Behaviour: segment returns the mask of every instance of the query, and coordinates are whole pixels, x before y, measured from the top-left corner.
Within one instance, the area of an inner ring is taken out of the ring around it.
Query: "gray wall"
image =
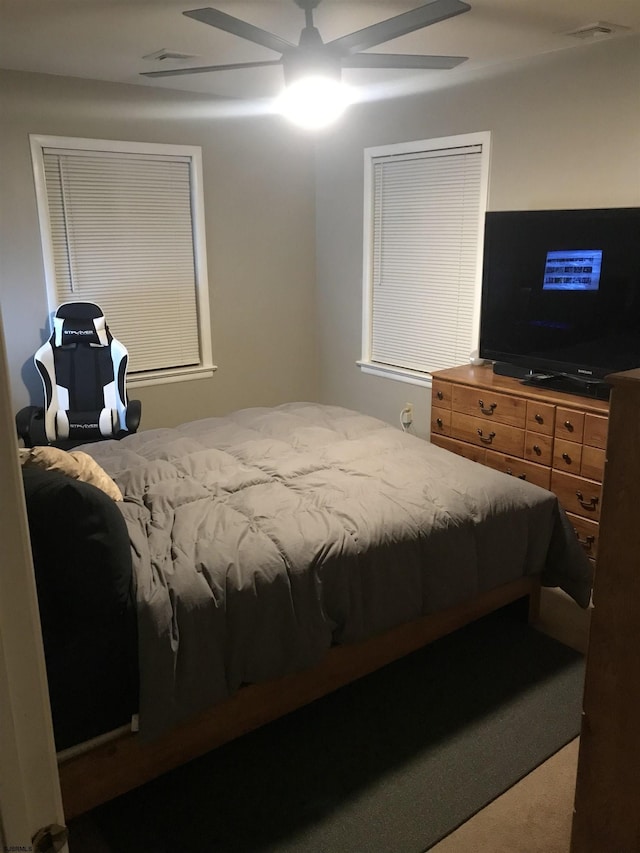
[[[367,146],[483,130],[493,133],[489,209],[640,205],[640,38],[633,37],[576,48],[497,70],[490,76],[419,96],[355,107],[338,127],[317,137],[315,164],[312,139],[271,117],[225,118],[211,116],[212,106],[202,96],[47,76],[0,72],[1,110],[0,135],[0,283],[13,395],[16,409],[41,393],[30,359],[45,334],[46,298],[27,133],[116,138],[201,145],[203,150],[208,257],[215,361],[221,369],[210,379],[141,389],[145,427],[171,424],[248,405],[268,405],[290,399],[316,399],[356,408],[395,423],[406,400],[415,403],[415,431],[428,434],[429,396],[425,388],[362,374],[357,366],[361,342],[363,150]]]
[[[252,405],[270,405],[294,399],[318,399],[318,369],[315,306],[314,161],[313,140],[274,117],[213,117],[214,105],[202,96],[44,75],[0,72],[0,286],[14,408],[42,400],[41,384],[31,357],[46,335],[47,305],[28,133],[197,145],[202,147],[208,261],[211,296],[214,362],[220,367],[212,378],[137,389],[134,394],[143,400],[143,427],[168,425]]]
[[[496,71],[491,77],[420,96],[368,105],[352,110],[343,126],[318,146],[316,183],[318,296],[320,348],[321,400],[352,407],[396,424],[405,401],[414,402],[416,433],[427,435],[430,406],[428,389],[361,373],[355,362],[361,355],[362,238],[363,218],[363,148],[370,146],[487,130],[492,133],[489,209],[530,209],[640,205],[640,39],[633,37],[570,49]]]

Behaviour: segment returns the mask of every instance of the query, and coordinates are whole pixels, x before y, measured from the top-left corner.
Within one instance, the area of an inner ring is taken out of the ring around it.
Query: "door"
[[[0,638],[0,850],[39,850],[32,841],[40,829],[64,825],[64,819],[56,761],[36,592],[23,491],[17,451],[17,440],[11,403],[2,317],[0,313]],[[68,851],[67,844],[48,849]]]

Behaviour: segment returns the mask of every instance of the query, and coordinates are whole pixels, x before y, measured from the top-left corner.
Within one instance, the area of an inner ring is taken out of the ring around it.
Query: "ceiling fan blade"
[[[177,69],[146,72],[141,72],[141,76],[145,76],[153,78],[176,76],[195,74],[219,71],[223,71],[277,65],[282,65],[282,59],[273,60],[259,61],[236,63]]]
[[[212,8],[207,7],[199,9],[184,11],[183,15],[268,48],[277,52],[283,53],[297,46],[292,43],[278,36],[244,21]]]
[[[450,69],[455,67],[468,59],[468,57],[456,56],[437,56],[402,54],[392,54],[362,53],[348,56],[343,58],[341,63],[344,68],[368,68],[391,69]]]
[[[460,0],[434,0],[417,8],[331,41],[327,45],[344,57],[354,53],[371,47],[465,12],[470,10],[470,5]]]

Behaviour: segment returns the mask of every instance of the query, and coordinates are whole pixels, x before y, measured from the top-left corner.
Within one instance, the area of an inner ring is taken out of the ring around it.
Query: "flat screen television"
[[[609,388],[604,378],[613,372],[640,367],[640,207],[632,208],[487,212],[485,226],[479,357],[493,361],[495,372],[518,377],[528,384],[544,384],[557,389],[588,396],[607,397]]]

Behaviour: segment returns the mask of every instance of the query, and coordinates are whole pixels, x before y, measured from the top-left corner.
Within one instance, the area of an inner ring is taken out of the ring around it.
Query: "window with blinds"
[[[467,362],[477,342],[481,275],[482,239],[487,194],[489,133],[365,150],[365,225],[363,355],[360,366],[373,372],[416,381],[427,381],[432,371]]]
[[[202,210],[199,150],[189,147],[32,137],[32,144],[50,311],[65,301],[92,301],[102,308],[112,333],[128,348],[130,377],[179,376],[195,371],[212,368],[207,283]]]

